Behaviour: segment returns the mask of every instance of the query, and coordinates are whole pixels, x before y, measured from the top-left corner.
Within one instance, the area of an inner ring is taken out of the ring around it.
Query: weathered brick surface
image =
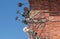
[[[50,2],[48,2],[48,0],[44,0],[42,1],[42,0],[38,0],[38,4],[37,5],[39,5],[34,10],[32,10],[34,7],[35,6],[36,0],[30,0],[30,9],[31,9],[31,14],[30,14],[30,17],[32,19],[34,18],[35,19],[39,20],[41,18],[45,17],[48,21],[45,24],[42,25],[46,27],[42,28],[40,22],[39,24],[32,24],[30,26],[31,29],[38,33],[39,36],[41,36],[41,37],[46,37],[46,39],[60,39],[60,22],[59,21],[60,21],[60,16],[50,16],[50,13],[44,13],[44,11],[41,12],[41,11],[39,12],[39,14],[36,15],[36,16],[33,17],[34,14],[36,14],[38,10],[39,11],[39,10],[47,10],[47,12],[49,12],[49,11],[57,11],[57,12],[60,11],[60,0],[50,0]],[[30,39],[35,39],[32,37]],[[42,13],[40,14],[40,13]],[[59,12],[60,13],[60,12]],[[32,18],[33,17],[33,18]],[[32,36],[32,35],[31,35]]]

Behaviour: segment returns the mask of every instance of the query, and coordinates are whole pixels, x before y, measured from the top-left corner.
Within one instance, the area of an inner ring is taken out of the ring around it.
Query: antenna
[[[26,18],[22,20],[21,20],[17,15],[16,20],[23,22],[24,24],[28,24],[30,22],[28,21],[29,15],[29,11],[28,7],[24,7],[23,10],[24,8],[24,12],[22,14],[20,10],[17,11],[17,14],[23,15],[21,16]],[[24,3],[24,4],[20,2],[19,1],[18,6],[21,7],[26,4],[27,4],[29,3]]]
[[[18,4],[19,7],[22,7],[24,5],[29,3],[24,3],[24,4],[20,2]]]

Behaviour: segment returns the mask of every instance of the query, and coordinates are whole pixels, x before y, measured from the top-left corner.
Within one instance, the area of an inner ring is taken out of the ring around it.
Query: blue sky
[[[22,31],[24,30],[22,29],[26,26],[22,23],[20,22],[17,22],[15,19],[16,16],[18,16],[23,19],[24,18],[20,15],[17,15],[16,12],[18,10],[23,11],[23,7],[27,6],[28,8],[29,6],[30,5],[26,4],[21,7],[19,7],[17,6],[18,2],[27,3],[28,3],[27,0],[0,0],[0,39],[28,39],[28,37],[26,33]]]

